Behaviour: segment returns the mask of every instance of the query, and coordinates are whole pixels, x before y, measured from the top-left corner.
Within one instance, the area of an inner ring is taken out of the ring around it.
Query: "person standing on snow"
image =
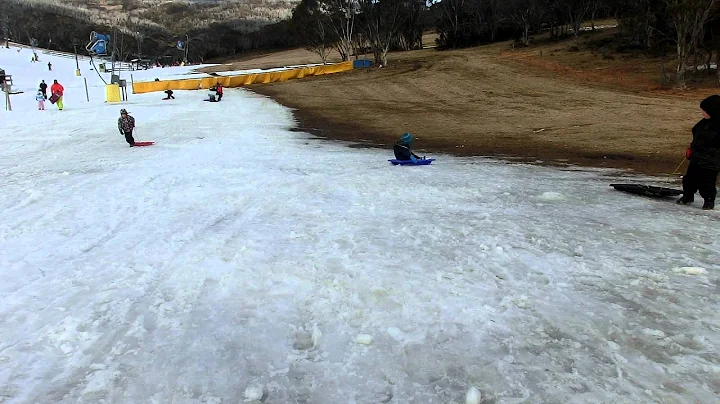
[[[59,110],[63,110],[63,102],[64,88],[57,80],[53,80],[55,81],[51,87],[51,94],[57,96],[56,104]]]
[[[131,147],[133,147],[135,143],[132,133],[135,127],[135,119],[129,115],[126,109],[121,109],[120,114],[121,115],[118,121],[118,126],[120,133],[124,135],[126,140]]]
[[[39,86],[39,88],[43,95],[46,100],[47,98],[47,85],[43,79]]]
[[[43,90],[38,90],[37,94],[36,95],[36,100],[38,103],[38,109],[41,110],[45,110],[45,98],[46,98],[42,91]]]
[[[48,63],[48,67],[49,71],[52,71],[52,65],[49,61]]]
[[[699,191],[701,196],[704,200],[703,210],[713,210],[717,192],[716,185],[718,174],[720,170],[720,95],[712,95],[701,102],[700,106],[704,118],[694,126],[692,130],[693,138],[692,142],[686,153],[689,163],[686,173],[683,177],[683,196],[676,202],[680,204],[689,204],[694,202],[694,194]]]
[[[411,133],[404,133],[399,142],[396,143],[393,148],[396,159],[405,161],[410,160],[414,162],[422,158],[418,156],[411,151],[411,144],[413,139]]]

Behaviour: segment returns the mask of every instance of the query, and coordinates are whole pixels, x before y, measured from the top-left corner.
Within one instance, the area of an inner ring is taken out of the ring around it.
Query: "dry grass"
[[[198,70],[202,72],[207,72],[230,71],[248,69],[260,69],[287,66],[294,65],[322,63],[321,59],[317,54],[305,49],[293,49],[289,50],[273,52],[262,52],[246,55],[240,58],[234,58],[232,62],[217,66]],[[341,61],[340,55],[336,51],[332,51],[328,60],[329,63]]]
[[[427,153],[440,151],[463,155],[518,156],[529,160],[542,159],[547,163],[566,161],[592,166],[629,168],[648,173],[670,173],[681,160],[690,138],[690,128],[699,119],[698,106],[702,94],[676,96],[592,83],[560,75],[510,60],[506,57],[510,43],[502,43],[469,49],[441,52],[430,49],[392,54],[389,68],[360,70],[334,75],[251,87],[255,91],[269,95],[285,105],[296,109],[302,128],[328,137],[387,147],[407,130],[417,135],[417,146]],[[297,50],[259,57],[241,62],[232,68],[265,67],[303,63],[310,54]]]

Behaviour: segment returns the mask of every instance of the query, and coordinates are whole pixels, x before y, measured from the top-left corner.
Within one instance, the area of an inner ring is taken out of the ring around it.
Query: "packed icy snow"
[[[9,403],[570,403],[717,403],[720,390],[720,315],[718,273],[718,214],[625,194],[607,187],[617,173],[598,170],[547,168],[486,159],[441,156],[429,167],[395,167],[388,163],[392,151],[354,148],[295,132],[291,111],[246,90],[227,90],[221,103],[203,102],[207,91],[176,92],[176,100],[162,101],[163,93],[133,95],[123,104],[105,104],[103,83],[82,59],[82,77],[74,76],[75,60],[42,54],[40,63],[30,63],[31,50],[0,49],[0,66],[13,76],[22,94],[12,95],[13,112],[0,111],[0,210],[0,402]],[[33,95],[41,78],[50,84],[56,77],[66,88],[65,110],[37,111]],[[127,108],[138,122],[137,140],[154,140],[155,146],[130,149],[116,128],[119,108]],[[187,67],[132,73],[143,80],[186,73]],[[90,102],[86,101],[84,78],[88,78]]]

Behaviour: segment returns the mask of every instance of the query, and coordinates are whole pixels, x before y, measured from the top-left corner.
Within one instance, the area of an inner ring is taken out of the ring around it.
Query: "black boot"
[[[679,199],[678,199],[676,203],[679,204],[683,205],[690,204],[694,202],[694,198],[692,197],[688,198],[685,196],[683,196]]]
[[[707,200],[707,198],[704,202],[702,209],[705,210],[713,210],[714,208],[714,200]]]

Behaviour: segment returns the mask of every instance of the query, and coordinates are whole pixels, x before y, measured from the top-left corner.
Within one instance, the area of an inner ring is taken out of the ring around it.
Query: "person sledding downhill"
[[[218,83],[216,86],[216,90],[217,98],[218,101],[222,101],[221,100],[223,96],[224,92],[222,85]]]
[[[718,174],[720,170],[720,95],[713,95],[702,101],[700,105],[704,118],[692,128],[693,138],[692,142],[686,153],[686,157],[690,161],[686,173],[683,177],[683,196],[676,202],[680,204],[689,204],[693,202],[695,193],[699,191],[701,196],[704,200],[703,209],[708,210],[714,209],[715,200],[717,192],[716,185]]]
[[[215,94],[209,94],[209,100],[212,102],[219,102],[221,99],[223,95],[223,87],[218,82],[216,85],[210,88],[210,90],[215,92]]]
[[[413,138],[410,133],[406,133],[402,135],[401,140],[394,144],[393,148],[396,159],[406,161],[411,160],[414,164],[418,160],[424,159],[424,157],[421,157],[415,154],[411,151],[411,146]]]
[[[120,133],[124,135],[126,140],[131,147],[135,146],[135,141],[132,133],[135,127],[135,119],[131,116],[128,113],[125,109],[121,109],[120,113],[121,115],[118,121],[118,126]]]

